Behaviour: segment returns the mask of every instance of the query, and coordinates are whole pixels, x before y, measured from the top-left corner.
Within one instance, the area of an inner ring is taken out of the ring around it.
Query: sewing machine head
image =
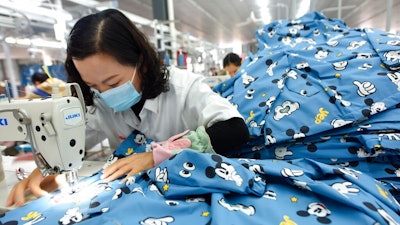
[[[0,98],[0,141],[25,141],[31,143],[36,164],[41,170],[44,176],[51,174],[67,173],[67,180],[72,187],[78,180],[77,171],[81,166],[85,151],[85,110],[83,97],[78,84],[67,84],[67,96],[62,96],[58,93],[54,93],[51,98],[39,99],[22,99],[14,100],[9,98]],[[79,98],[72,96],[71,91],[71,86],[74,86]]]

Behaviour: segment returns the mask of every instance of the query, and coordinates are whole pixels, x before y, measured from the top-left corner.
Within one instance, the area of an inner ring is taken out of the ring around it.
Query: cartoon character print
[[[380,42],[380,44],[384,44],[394,46],[400,46],[400,40],[389,40],[385,42]]]
[[[400,141],[400,134],[398,133],[382,133],[378,135],[380,141],[384,138],[388,140]]]
[[[287,36],[296,37],[300,37],[299,30],[297,27],[291,27],[293,28],[289,28],[287,35]]]
[[[336,62],[332,63],[333,69],[334,67],[334,70],[338,71],[342,71],[346,69],[348,65],[348,61],[338,61],[340,62]]]
[[[255,174],[265,174],[265,172],[263,166],[259,164],[250,165],[247,163],[243,163],[242,165],[249,170]]]
[[[281,225],[297,225],[297,223],[290,219],[290,217],[286,215],[283,216],[284,221],[282,221],[278,224]]]
[[[152,150],[151,144],[148,144],[149,142],[147,138],[146,138],[144,134],[140,133],[137,133],[134,138],[134,141],[139,147],[143,145],[145,146],[145,152],[151,152]],[[137,132],[136,130],[135,132]]]
[[[360,192],[359,188],[351,187],[353,184],[351,182],[347,181],[344,182],[338,182],[331,185],[331,187],[341,194],[342,195],[346,197],[348,196],[346,195],[356,194]]]
[[[357,157],[362,158],[372,157],[373,155],[370,153],[366,151],[364,147],[357,147],[351,146],[347,148],[349,153],[357,155]]]
[[[310,27],[303,23],[299,20],[293,20],[286,25],[289,26],[287,27],[292,26],[292,28],[289,28],[289,34],[296,36],[300,36],[300,34],[298,32],[301,30],[305,31],[310,30]]]
[[[352,55],[353,53],[356,57],[354,58],[359,59],[368,59],[373,57],[372,53],[367,53],[353,52]]]
[[[206,202],[206,198],[202,197],[187,197],[185,200],[185,202],[191,203],[200,202]]]
[[[378,212],[381,217],[385,220],[388,225],[400,225],[400,223],[397,221],[392,217],[382,208],[377,208],[376,206],[369,202],[363,202],[364,205],[371,210]]]
[[[276,200],[277,198],[277,193],[275,191],[271,190],[266,190],[266,191],[263,195],[262,197],[267,199]]]
[[[282,42],[283,44],[289,46],[293,47],[297,44],[293,43],[292,42],[292,38],[289,36],[280,36],[279,38],[278,36],[278,41]]]
[[[329,46],[332,47],[336,47],[340,42],[337,40],[329,40],[325,43]]]
[[[342,28],[337,24],[335,24],[333,27],[333,31],[342,32],[345,30]]]
[[[304,171],[302,170],[296,170],[289,168],[283,168],[281,171],[281,175],[284,177],[298,177],[304,175]]]
[[[68,209],[63,217],[59,219],[59,224],[64,225],[68,225],[77,223],[81,222],[84,218],[83,219],[83,214],[79,211],[79,207],[74,207],[76,208]]]
[[[288,146],[279,146],[281,147],[276,147],[274,152],[275,154],[275,158],[277,159],[281,159],[281,160],[285,159],[286,156],[292,156],[293,154],[293,152],[288,149]]]
[[[256,128],[260,128],[264,126],[265,125],[265,121],[264,119],[259,122],[261,123],[256,123],[258,122],[254,120],[250,120],[248,124],[249,124],[249,127]]]
[[[259,107],[266,107],[265,113],[268,114],[270,113],[271,109],[272,106],[276,99],[276,96],[272,96],[268,98],[267,101],[263,101],[259,103]]]
[[[104,165],[103,164],[103,169],[107,168],[110,165],[117,161],[118,159],[126,157],[122,155],[117,155],[111,154],[107,160],[106,161]]]
[[[252,109],[249,113],[249,115],[246,119],[245,122],[248,123],[254,119],[255,115],[255,114],[253,110]],[[253,125],[253,127],[257,127],[258,126],[256,122],[255,123],[256,126]]]
[[[169,183],[168,172],[167,168],[163,168],[157,167],[155,171],[155,179],[157,182],[168,183]]]
[[[395,169],[391,168],[385,168],[385,172],[387,172],[389,174],[395,175],[396,177],[400,177],[400,164],[392,163],[392,164],[394,168]]]
[[[246,89],[247,88],[252,84],[252,83],[258,79],[259,78],[255,78],[251,76],[248,74],[247,73],[245,70],[240,71],[242,72],[241,79],[242,77],[242,82]]]
[[[385,38],[394,38],[398,39],[399,37],[398,35],[391,33],[383,33],[379,35],[383,36]],[[387,42],[383,42],[384,43],[380,42],[380,44],[386,43],[387,45],[388,43],[389,42],[394,41],[394,43],[398,43],[396,44],[390,44],[396,46],[400,46],[400,40],[390,40]]]
[[[217,163],[214,167],[210,167],[210,166],[206,168],[206,175],[208,178],[212,178],[216,176],[218,176],[223,179],[227,181],[234,181],[237,186],[241,186],[243,182],[243,178],[238,174],[237,173],[236,169],[232,165],[228,163],[223,161],[222,157],[218,155],[212,155],[211,157],[213,161]]]
[[[256,63],[256,62],[262,58],[264,57],[262,56],[258,56],[254,58],[253,58],[250,63],[248,63],[246,67],[252,66],[251,65]]]
[[[302,89],[295,91],[299,94],[303,96],[311,96],[320,91],[315,90],[317,89],[311,88],[311,92],[310,89],[310,87],[314,85],[309,81],[307,80],[308,76],[307,72],[308,74],[312,70],[311,68],[307,62],[302,62],[297,64],[296,65],[296,69],[301,70],[306,72],[306,73],[301,73],[300,76],[302,78],[305,80],[305,85],[303,85],[299,83],[296,84],[296,86],[301,87],[307,87],[304,89]],[[297,78],[297,74],[296,72],[296,76]]]
[[[274,115],[273,118],[278,121],[285,117],[290,115],[300,108],[300,104],[298,102],[294,102],[287,100],[280,105],[275,107],[274,111]]]
[[[372,94],[376,92],[376,88],[374,84],[369,81],[365,81],[363,82],[356,80],[352,82],[354,83],[352,84],[356,85],[357,89],[357,94],[361,97],[367,97],[367,96]]]
[[[359,179],[359,175],[360,175],[363,173],[359,171],[351,168],[345,167],[340,167],[342,168],[334,169],[335,174],[336,173],[337,174],[347,175],[353,177],[355,179]]]
[[[397,90],[400,91],[400,72],[394,71],[390,71],[386,73],[378,73],[378,75],[381,75],[386,76],[397,86]]]
[[[268,27],[267,29],[268,33],[268,36],[272,38],[276,33],[276,32],[275,28],[272,27]]]
[[[370,124],[359,124],[357,130],[359,132],[365,132],[369,130],[371,127],[372,129],[372,125]]]
[[[275,144],[276,142],[276,138],[272,135],[272,131],[273,132],[271,128],[266,128],[265,131],[265,137],[267,144]]]
[[[86,190],[82,190],[81,193],[76,193],[83,196],[81,197],[86,199],[89,195],[91,199],[91,201],[89,206],[90,210],[98,207],[102,205],[102,203],[96,200],[97,195],[102,193],[105,191],[112,191],[112,187],[107,183],[105,182],[101,182],[96,184],[94,189]],[[61,221],[68,222],[64,224],[72,224],[85,220],[90,219],[92,215],[87,215],[89,216],[84,217],[79,208],[80,207],[76,207],[68,210],[67,210],[65,214],[60,220]],[[103,207],[98,209],[100,211],[97,213],[104,213],[108,211],[110,209],[107,207]],[[78,197],[74,197],[78,199],[79,199],[79,195]],[[129,190],[128,188],[128,192],[129,194]],[[111,198],[114,199],[116,198]]]
[[[277,84],[277,86],[280,90],[281,89],[285,86],[285,80],[289,78],[296,80],[297,78],[297,72],[293,70],[287,69],[285,74],[282,75],[280,79],[276,79],[272,80],[272,84],[273,83]]]
[[[153,217],[149,217],[145,219],[140,221],[140,224],[143,225],[168,225],[169,223],[173,223],[175,221],[174,217],[170,216],[164,216],[166,217],[161,217],[157,218]]]
[[[369,98],[367,99],[364,100],[364,101],[367,106],[370,106],[370,109],[366,109],[362,110],[362,114],[366,117],[369,117],[377,113],[382,112],[386,110],[386,106],[384,102],[374,102],[373,99]]]
[[[196,168],[194,163],[190,162],[187,162],[183,163],[183,169],[179,171],[179,175],[184,178],[188,178],[192,176],[191,171],[195,170],[195,168]]]
[[[116,189],[114,194],[112,198],[112,200],[115,200],[120,198],[124,195],[122,194],[127,194],[131,193],[131,190],[126,186],[119,188]]]
[[[347,47],[345,48],[348,50],[355,50],[364,45],[367,43],[365,40],[361,40],[363,41],[351,41]]]
[[[307,71],[305,72],[310,72],[311,70],[311,69],[308,63],[306,62],[302,62],[297,64],[296,65],[296,69],[303,70]]]
[[[294,139],[298,139],[306,137],[306,135],[309,131],[309,127],[307,126],[302,126],[301,128],[300,126],[300,131],[301,132],[297,133],[292,129],[287,129],[286,131],[286,135],[292,137]]]
[[[245,98],[246,99],[250,100],[253,99],[255,91],[254,89],[248,89],[246,93]]]
[[[230,211],[238,211],[243,213],[249,216],[253,216],[254,215],[256,210],[254,206],[251,205],[247,206],[243,204],[230,204],[225,201],[225,199],[221,198],[218,202],[221,206]]]
[[[362,65],[357,68],[360,70],[367,70],[373,68],[373,65],[369,63],[363,63]]]
[[[350,162],[344,162],[336,164],[335,165],[342,167],[357,167],[359,165],[359,161],[354,161]]]
[[[315,47],[313,46],[317,44],[317,43],[314,39],[308,38],[299,37],[295,39],[296,43],[300,43],[304,42],[309,44],[311,45],[305,48],[307,49],[312,49]]]
[[[321,35],[321,33],[319,29],[317,28],[316,27],[313,31],[313,35],[317,37]]]
[[[328,217],[331,213],[331,212],[323,203],[317,202],[313,202],[308,205],[307,210],[303,210],[297,211],[297,215],[304,217],[313,216],[315,216],[318,222],[324,224],[329,224],[332,222],[331,221]]]
[[[324,48],[318,47],[316,48],[317,50],[314,55],[315,58],[318,59],[323,59],[327,58],[332,51],[328,49],[326,50],[322,49]]]
[[[341,106],[347,107],[351,106],[351,102],[343,99],[343,98],[341,93],[337,91],[337,87],[335,86],[329,86],[329,89],[335,94],[332,96],[330,96],[329,101],[330,103],[335,104],[337,100],[338,101],[339,101]]]
[[[311,189],[306,182],[294,179],[297,177],[303,176],[304,175],[304,171],[303,170],[287,168],[284,168],[280,170],[282,176],[290,179],[290,180],[295,186],[305,190],[310,190],[311,192]]]
[[[383,56],[385,57],[387,61],[394,62],[400,62],[400,50],[392,50],[394,51],[389,51],[384,53]]]
[[[165,190],[167,190],[169,187],[170,180],[169,179],[168,172],[167,168],[163,168],[157,167],[155,170],[155,181],[157,182],[164,183],[163,187],[161,187]],[[183,163],[183,169],[179,171],[179,175],[184,178],[188,178],[191,177],[191,170],[192,172],[195,168],[195,164],[191,162],[188,161]],[[157,192],[160,196],[164,196],[163,195],[157,187],[156,185],[152,184],[151,183],[150,188],[151,190]]]
[[[273,76],[274,74],[273,70],[278,64],[277,60],[276,62],[272,62],[274,61],[271,59],[267,59],[265,63],[266,63],[267,67],[266,73],[270,76]]]
[[[265,173],[264,169],[262,165],[258,164],[249,165],[248,163],[243,163],[242,165],[250,171],[254,173],[255,174],[255,178],[254,179],[250,179],[248,183],[249,183],[249,187],[253,187],[254,185],[254,181],[257,182],[267,183],[266,182],[266,180],[262,177],[258,175],[266,174]]]
[[[26,216],[21,217],[22,222],[23,221],[28,221],[23,225],[32,225],[38,223],[42,221],[45,221],[46,217],[40,213],[36,211],[30,211],[30,212],[26,214]],[[18,223],[17,221],[13,220],[9,221],[6,221],[8,222],[2,223],[0,221],[0,224],[5,225],[17,225]],[[0,219],[3,215],[0,214]]]
[[[329,123],[331,124],[333,128],[338,128],[346,125],[349,124],[353,123],[353,121],[340,119],[334,119]]]
[[[147,141],[147,140],[144,134],[138,133],[140,134],[135,135],[134,140],[134,142],[140,146],[141,145],[146,143]]]

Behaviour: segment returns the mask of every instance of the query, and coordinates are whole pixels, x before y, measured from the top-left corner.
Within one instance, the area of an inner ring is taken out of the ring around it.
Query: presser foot
[[[77,191],[78,187],[79,180],[78,175],[78,174],[77,170],[74,169],[65,173],[65,177],[70,189],[70,191],[71,193],[75,193]]]

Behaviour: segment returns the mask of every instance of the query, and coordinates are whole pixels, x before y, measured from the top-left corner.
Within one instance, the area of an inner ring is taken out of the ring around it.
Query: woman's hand
[[[15,206],[19,207],[25,204],[26,191],[30,191],[35,197],[40,197],[45,195],[52,191],[56,190],[60,186],[65,182],[65,180],[59,179],[57,175],[53,175],[44,177],[41,172],[37,167],[28,177],[22,180],[15,185],[12,189],[8,196],[6,204],[7,206],[11,206],[15,205]]]
[[[104,169],[101,178],[108,182],[110,182],[126,174],[126,177],[119,183],[123,183],[128,178],[136,174],[154,167],[153,154],[152,152],[147,152],[143,153],[139,153],[123,158],[119,159],[115,162]]]

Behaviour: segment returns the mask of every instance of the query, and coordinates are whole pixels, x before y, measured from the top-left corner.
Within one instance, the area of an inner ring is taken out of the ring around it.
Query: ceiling
[[[203,40],[213,43],[228,43],[237,41],[246,42],[251,42],[254,38],[254,34],[258,26],[279,19],[293,19],[307,11],[314,10],[321,12],[329,18],[341,18],[345,20],[348,26],[355,27],[368,26],[385,30],[386,26],[387,9],[386,4],[391,1],[383,0],[318,0],[310,1],[294,0],[184,0],[173,0],[175,23],[176,29],[185,34],[190,34]],[[119,0],[119,7],[125,10],[146,18],[152,19],[152,1],[148,0]],[[400,9],[400,1],[393,0],[390,9],[394,12],[391,18],[391,27],[393,31],[400,32],[400,15],[397,13]],[[269,21],[264,22],[260,19],[264,14],[270,17]],[[306,10],[298,12],[292,8],[301,8],[307,5]],[[253,12],[253,21],[249,16]],[[340,6],[341,12],[337,11]]]
[[[240,42],[244,44],[254,42],[254,34],[258,26],[279,19],[294,19],[308,11],[313,10],[319,11],[330,18],[343,18],[349,27],[371,27],[400,33],[400,14],[396,13],[400,11],[400,1],[396,0],[258,0],[165,0],[173,6],[173,21],[177,34],[177,45],[188,47],[193,44],[207,44],[211,46],[220,46],[224,43]],[[0,0],[0,41],[8,36],[24,36],[30,38],[39,37],[45,39],[55,39],[54,24],[62,24],[65,20],[67,32],[79,17],[109,7],[116,7],[127,13],[134,22],[139,25],[144,32],[154,39],[154,32],[155,22],[153,14],[153,2],[159,2],[164,0],[120,0],[116,1],[94,0]],[[57,6],[62,6],[62,11],[57,11]],[[164,35],[165,39],[169,39],[168,35]],[[268,18],[264,21],[260,18]]]

